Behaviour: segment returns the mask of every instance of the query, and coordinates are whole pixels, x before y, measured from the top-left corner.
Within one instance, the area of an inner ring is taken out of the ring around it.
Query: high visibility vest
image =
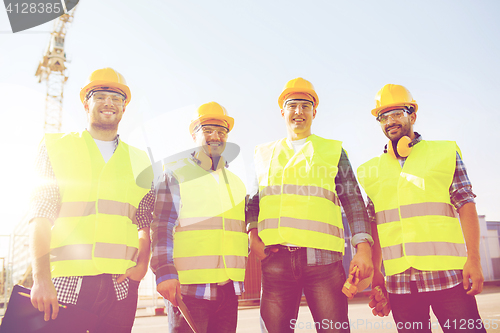
[[[260,208],[258,220],[259,236],[266,245],[279,244],[293,244],[298,246],[324,249],[344,253],[344,233],[341,215],[340,201],[337,195],[335,183],[335,178],[338,172],[338,164],[342,150],[341,142],[322,138],[314,135],[310,135],[301,150],[296,153],[285,139],[257,146],[254,156],[259,185],[259,198]]]
[[[450,201],[449,189],[452,183],[456,165],[456,152],[460,152],[455,142],[447,141],[422,141],[413,147],[402,169],[398,160],[386,154],[372,159],[359,167],[357,173],[359,181],[369,197],[374,203],[377,227],[383,256],[385,272],[388,276],[400,273],[411,267],[424,271],[463,269],[466,259],[466,251],[461,227],[455,210]]]
[[[216,171],[207,171],[199,166],[191,159],[184,159],[167,166],[179,183],[181,204],[177,225],[174,234],[174,249],[173,253],[174,263],[181,284],[200,284],[224,282],[228,280],[243,281],[245,276],[246,259],[248,254],[248,243],[245,222],[245,203],[246,191],[244,183],[234,174],[225,168],[221,168]],[[214,177],[211,172],[218,174],[218,182]]]
[[[136,184],[136,177],[143,171],[150,167],[149,159],[145,152],[120,141],[112,156],[106,164],[99,150],[89,132],[85,131],[81,133],[57,134],[45,134],[45,141],[48,154],[58,183],[61,200],[60,212],[52,228],[51,237],[51,269],[52,277],[67,276],[83,276],[103,274],[121,274],[134,265],[138,250],[138,234],[135,213],[140,202],[150,189],[141,187]],[[152,182],[153,177],[151,172],[149,176]]]

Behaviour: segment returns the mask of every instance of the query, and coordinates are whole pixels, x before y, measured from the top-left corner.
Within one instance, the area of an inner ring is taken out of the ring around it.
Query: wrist
[[[478,253],[469,253],[468,251],[467,255],[467,259],[471,260],[475,260],[480,261],[480,254]]]
[[[361,242],[356,245],[357,252],[371,252],[371,247],[369,242]]]
[[[249,230],[248,234],[250,238],[258,237],[258,230],[257,228],[253,228]]]

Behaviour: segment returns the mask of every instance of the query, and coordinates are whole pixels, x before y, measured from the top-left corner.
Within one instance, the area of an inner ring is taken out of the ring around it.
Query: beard
[[[116,131],[118,128],[119,121],[114,122],[110,123],[104,123],[96,121],[91,121],[91,127],[92,127],[99,130],[106,131]]]

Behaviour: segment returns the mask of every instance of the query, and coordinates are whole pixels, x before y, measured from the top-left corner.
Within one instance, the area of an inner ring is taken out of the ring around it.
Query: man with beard
[[[154,206],[154,194],[150,187],[152,183],[152,172],[146,176],[145,186],[141,187],[136,182],[136,177],[151,166],[146,153],[121,141],[117,133],[119,123],[131,98],[130,90],[123,76],[111,68],[95,70],[90,76],[87,85],[81,89],[80,97],[87,115],[87,129],[81,132],[46,134],[40,147],[36,163],[37,173],[41,180],[33,194],[29,213],[30,229],[30,248],[34,282],[31,294],[31,300],[34,307],[43,312],[45,321],[56,319],[59,309],[58,302],[74,305],[98,315],[97,325],[90,330],[94,332],[130,332],[135,318],[139,281],[146,275],[150,254],[149,227]]]
[[[170,333],[192,332],[178,307],[176,296],[181,298],[191,313],[194,323],[200,332],[235,333],[237,324],[238,296],[242,293],[248,247],[248,242],[245,230],[245,203],[246,189],[239,177],[227,169],[228,165],[221,154],[226,150],[228,134],[233,129],[234,119],[228,116],[226,109],[214,101],[200,106],[188,128],[197,147],[190,156],[175,162],[165,165],[165,172],[156,186],[156,202],[152,227],[152,244],[153,252],[151,267],[156,276],[157,290],[166,300]]]
[[[358,266],[361,280],[370,276],[372,271],[370,226],[361,194],[347,155],[340,141],[322,138],[313,134],[311,127],[317,113],[319,98],[311,82],[299,77],[287,82],[277,101],[287,130],[287,137],[276,141],[256,146],[254,157],[259,189],[249,198],[247,218],[251,251],[261,260],[262,272],[261,318],[263,332],[294,332],[301,298],[303,292],[315,322],[319,323],[318,332],[350,332],[347,299],[342,292],[345,276],[342,260],[345,246],[341,207],[345,212],[353,238],[351,243],[358,250],[350,264],[350,270]]]
[[[376,95],[376,108],[371,112],[376,118],[389,141],[382,155],[372,159],[358,168],[358,179],[369,197],[368,214],[372,221],[374,275],[371,287],[379,286],[388,294],[394,317],[399,332],[431,332],[429,310],[431,306],[444,332],[454,332],[468,324],[467,330],[485,332],[478,311],[474,295],[481,293],[484,280],[480,263],[479,244],[479,224],[471,185],[457,145],[452,141],[426,141],[413,129],[417,116],[418,106],[409,91],[401,85],[386,84]],[[386,281],[380,271],[383,257]]]

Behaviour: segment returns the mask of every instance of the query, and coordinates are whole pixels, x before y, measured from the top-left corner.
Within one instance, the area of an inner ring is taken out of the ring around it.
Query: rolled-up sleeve
[[[342,149],[341,157],[340,157],[338,165],[339,169],[335,179],[337,194],[340,200],[348,221],[352,237],[351,242],[354,247],[361,242],[369,242],[371,246],[374,243],[371,235],[371,229],[365,205],[355,176],[350,162],[344,149]]]
[[[180,196],[179,185],[177,181],[170,172],[166,172],[155,185],[155,205],[153,213],[153,220],[151,224],[152,246],[151,270],[156,274],[156,284],[169,279],[178,279],[178,274],[173,262],[173,237],[174,229],[177,223],[181,197]]]

